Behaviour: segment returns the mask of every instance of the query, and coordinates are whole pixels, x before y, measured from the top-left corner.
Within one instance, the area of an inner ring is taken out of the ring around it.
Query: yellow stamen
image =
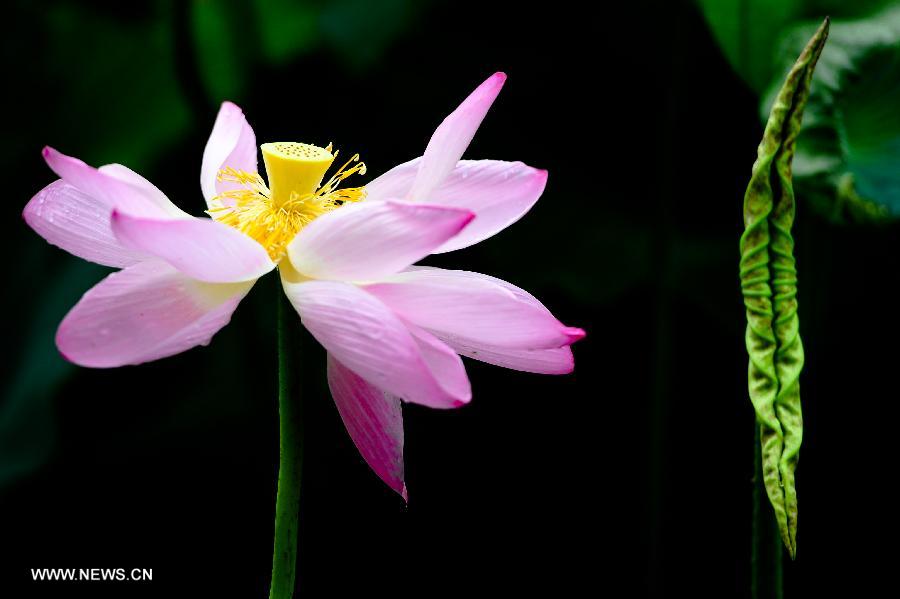
[[[337,155],[329,144],[326,148],[291,142],[262,144],[262,150],[269,182],[268,187],[258,173],[250,173],[226,167],[219,171],[217,180],[233,183],[240,187],[224,192],[213,199],[208,213],[218,221],[235,228],[254,239],[264,246],[272,259],[277,262],[283,257],[287,245],[302,228],[317,217],[346,203],[360,201],[366,193],[363,187],[337,189],[338,184],[355,173],[365,174],[366,168],[356,153],[323,185],[321,181]]]

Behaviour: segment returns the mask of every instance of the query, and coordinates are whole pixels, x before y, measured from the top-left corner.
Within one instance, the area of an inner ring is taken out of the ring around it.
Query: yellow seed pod
[[[334,155],[327,149],[312,145],[294,142],[275,142],[262,144],[261,148],[265,164],[273,205],[279,207],[288,204],[293,196],[303,196],[315,193],[320,186],[323,178],[334,159]]]

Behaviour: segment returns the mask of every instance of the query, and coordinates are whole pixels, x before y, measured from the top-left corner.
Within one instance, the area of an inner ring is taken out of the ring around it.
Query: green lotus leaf
[[[884,7],[894,3],[888,0],[762,0],[697,0],[698,5],[725,56],[734,69],[753,90],[761,92],[771,85],[779,85],[786,70],[787,60],[782,53],[777,51],[777,42],[783,31],[800,21],[810,19],[818,23],[826,15],[836,19],[861,17],[872,14]],[[802,48],[802,44],[791,50]]]
[[[830,41],[821,58],[813,84],[794,163],[794,176],[799,195],[819,212],[834,222],[879,222],[900,218],[900,112],[897,108],[900,104],[900,7],[891,7],[869,18],[833,23]],[[796,53],[816,26],[811,23],[798,25],[786,32],[780,43],[780,55],[789,56]],[[777,83],[766,94],[762,103],[762,114],[767,114],[777,89]]]

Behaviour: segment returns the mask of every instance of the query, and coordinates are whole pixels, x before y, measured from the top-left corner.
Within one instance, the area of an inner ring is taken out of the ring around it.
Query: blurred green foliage
[[[191,29],[196,50],[199,73],[208,96],[219,101],[225,97],[239,102],[248,91],[254,67],[277,68],[302,55],[322,49],[332,52],[346,67],[363,68],[377,61],[390,43],[407,27],[422,5],[411,0],[383,0],[375,4],[366,0],[299,1],[293,0],[236,0],[225,2],[218,0],[193,0],[191,4]],[[308,83],[311,93],[324,93],[317,86],[316,76],[310,73]]]
[[[784,57],[778,43],[787,28],[800,21],[809,20],[818,24],[825,15],[837,20],[868,15],[887,5],[893,4],[892,0],[855,0],[851,2],[843,0],[697,0],[711,30],[729,63],[752,89],[760,94],[772,85],[773,77],[781,78],[786,73]]]
[[[12,127],[7,130],[14,143],[4,144],[5,160],[13,160],[23,147],[35,145],[34,133],[53,132],[53,142],[65,151],[77,145],[84,159],[90,161],[109,154],[106,150],[114,148],[118,162],[131,165],[147,165],[157,156],[159,151],[178,140],[190,123],[189,107],[178,82],[173,29],[169,25],[173,16],[171,2],[155,2],[152,8],[156,14],[155,19],[135,19],[100,11],[85,10],[74,3],[26,4],[21,7],[25,18],[43,37],[28,44],[15,36],[11,43],[33,48],[32,64],[21,84],[27,84],[32,94],[29,100],[41,106],[41,121],[33,127]]]
[[[171,3],[157,1],[150,8],[156,11],[156,19],[136,19],[114,13],[86,10],[73,3],[54,3],[38,6],[19,4],[22,20],[32,27],[17,29],[9,44],[34,48],[31,68],[22,72],[18,82],[31,90],[29,113],[42,115],[31,124],[6,129],[12,143],[4,144],[4,161],[12,165],[23,158],[22,148],[34,148],[33,157],[42,143],[50,143],[95,164],[114,154],[117,161],[139,169],[148,167],[165,149],[178,141],[190,125],[190,108],[176,78],[176,60]],[[34,272],[48,273],[40,301],[26,308],[20,337],[27,340],[4,384],[0,413],[0,485],[40,465],[53,449],[54,394],[73,369],[58,353],[52,340],[59,321],[84,292],[104,274],[106,269],[74,259],[54,264],[56,249],[43,244],[30,244],[31,255],[18,263],[12,279],[35,281]],[[18,38],[30,31],[44,35],[31,46]],[[25,182],[31,189],[20,196],[23,201],[40,188],[40,181]]]
[[[83,286],[99,278],[105,268],[83,261],[74,261],[57,276],[49,279],[47,288],[35,310],[21,354],[21,362],[14,376],[4,388],[0,411],[0,485],[40,465],[52,451],[55,431],[54,420],[54,393],[64,379],[75,367],[65,361],[55,349],[54,334],[56,327],[69,308],[77,301]]]
[[[833,0],[698,0],[710,27],[731,65],[750,87],[761,96],[760,115],[764,120],[791,62],[824,15],[833,17],[833,29],[816,73],[795,160],[795,181],[799,196],[832,222],[876,222],[900,217],[900,170],[896,166],[900,157],[900,114],[896,109],[900,94],[900,6],[889,0],[858,0],[850,3]]]

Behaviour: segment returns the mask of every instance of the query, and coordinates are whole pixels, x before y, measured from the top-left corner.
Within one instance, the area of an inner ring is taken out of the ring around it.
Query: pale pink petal
[[[435,251],[441,253],[467,247],[494,235],[518,220],[529,211],[543,192],[547,179],[547,171],[532,168],[522,163],[492,160],[461,160],[445,180],[431,192],[425,200],[429,204],[469,209],[477,216],[470,225]],[[376,200],[406,197],[421,159],[417,159],[398,166],[366,185],[367,199]]]
[[[365,201],[384,201],[394,199],[406,199],[421,165],[422,157],[418,157],[396,166],[377,177],[365,185]]]
[[[486,345],[518,349],[549,349],[569,345],[583,336],[583,331],[563,325],[534,297],[511,284],[476,273],[432,268],[417,267],[365,286],[366,291],[376,296],[403,318],[438,335],[474,345]]]
[[[150,184],[135,184],[138,178],[146,183],[144,179],[130,171],[133,176],[125,175],[126,168],[118,165],[108,165],[99,169],[94,168],[75,158],[62,154],[50,147],[44,147],[43,154],[46,162],[55,173],[69,184],[95,199],[110,210],[117,209],[134,215],[161,218],[168,218],[186,215]]]
[[[106,266],[125,267],[147,258],[146,254],[124,247],[113,235],[110,225],[111,210],[102,202],[60,179],[48,185],[34,196],[25,207],[23,216],[28,225],[47,241],[79,257]]]
[[[186,213],[171,202],[166,195],[153,184],[142,176],[129,168],[119,164],[110,164],[99,167],[100,172],[111,176],[132,186],[142,190],[143,193],[172,217],[189,217],[190,215]]]
[[[351,438],[365,461],[382,480],[406,500],[408,496],[404,479],[403,447],[404,438],[401,400],[374,387],[344,366],[332,356],[327,357],[327,378],[330,390],[341,418]]]
[[[317,218],[300,231],[288,247],[288,254],[294,268],[307,277],[332,280],[374,280],[397,272],[429,254],[464,228],[474,217],[468,210],[392,201],[388,202],[364,202],[345,206]]]
[[[425,150],[422,162],[407,199],[418,199],[427,200],[432,190],[437,187],[454,168],[468,146],[487,112],[499,93],[506,79],[505,73],[495,73],[471,93],[454,112],[447,116],[434,132]]]
[[[114,211],[112,217],[112,229],[118,240],[126,247],[153,255],[164,260],[189,277],[207,282],[224,283],[253,280],[272,270],[275,266],[265,249],[257,242],[233,228],[207,218],[193,218],[164,220],[141,218]]]
[[[208,344],[214,334],[228,323],[235,308],[253,285],[254,281],[226,284],[212,284],[193,280],[163,262],[154,260],[140,263],[110,275],[86,293],[60,324],[56,338],[57,347],[67,359],[82,366],[101,368],[143,363],[179,353],[196,346]]]
[[[218,194],[238,186],[234,183],[217,181],[218,171],[226,166],[252,173],[257,172],[258,157],[255,133],[248,123],[241,109],[231,102],[224,102],[221,106],[203,154],[201,170],[201,189],[207,204]]]
[[[567,346],[549,349],[512,349],[481,344],[474,345],[444,336],[436,335],[444,342],[460,355],[494,365],[520,371],[551,375],[570,374],[574,369],[574,359],[571,347]]]
[[[371,384],[404,400],[438,408],[450,408],[466,404],[472,397],[466,386],[459,382],[466,377],[461,360],[454,370],[449,357],[449,347],[442,351],[432,342],[414,337],[401,320],[376,298],[351,284],[332,281],[291,282],[282,272],[282,280],[286,295],[299,314],[304,325],[326,350],[344,365]]]

